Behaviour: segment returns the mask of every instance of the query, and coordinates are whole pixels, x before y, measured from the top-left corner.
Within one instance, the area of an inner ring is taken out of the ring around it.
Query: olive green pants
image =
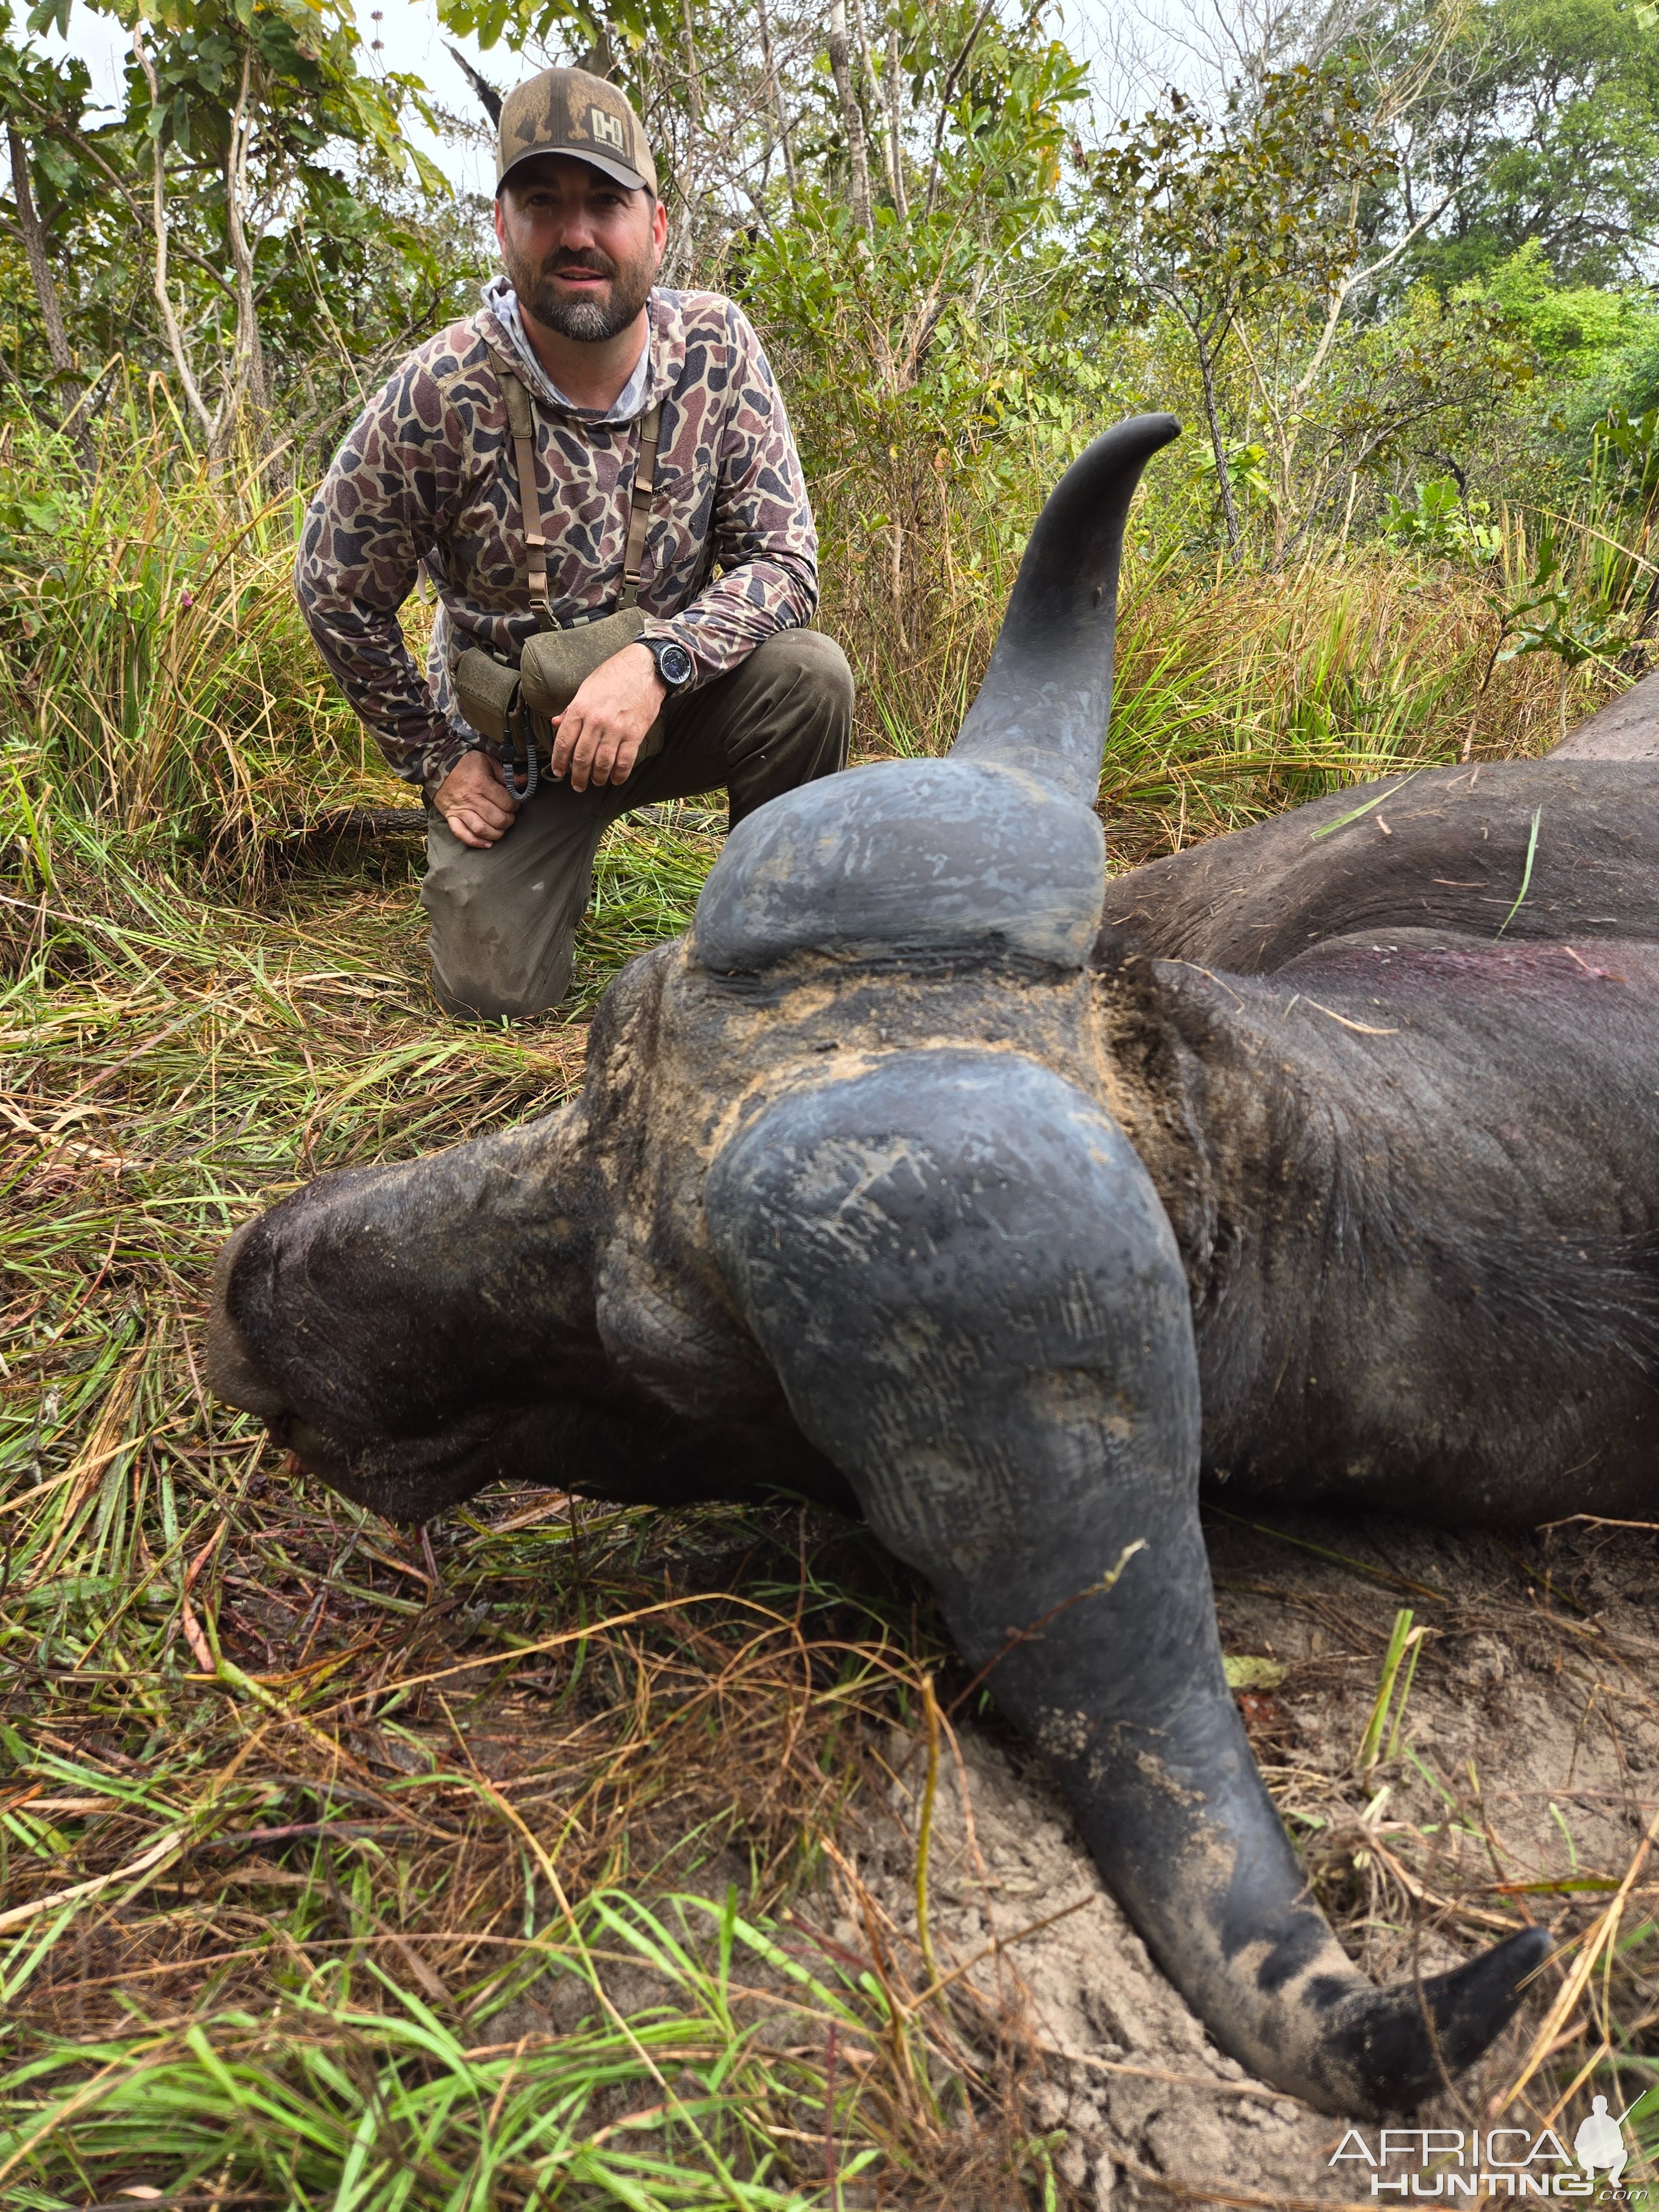
[[[726,787],[732,825],[775,796],[843,769],[848,757],[853,703],[852,674],[838,646],[820,633],[791,629],[768,638],[735,669],[699,690],[666,702],[665,746],[620,785],[577,793],[566,782],[543,781],[498,843],[482,851],[461,844],[435,811],[428,815],[427,868],[420,898],[430,921],[429,948],[434,992],[444,1010],[464,1019],[528,1016],[556,1007],[569,984],[575,932],[589,902],[593,857],[606,827],[635,807]]]

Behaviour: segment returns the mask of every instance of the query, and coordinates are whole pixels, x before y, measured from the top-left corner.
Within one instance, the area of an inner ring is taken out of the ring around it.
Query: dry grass
[[[1370,777],[1435,763],[1520,757],[1546,751],[1560,736],[1562,681],[1552,659],[1527,657],[1487,672],[1496,630],[1491,576],[1363,547],[1283,572],[1194,579],[1131,556],[1125,566],[1113,719],[1101,787],[1115,866],[1127,866]],[[869,755],[932,753],[947,748],[989,657],[1002,602],[988,598],[976,620],[963,604],[941,608],[926,652],[905,666],[878,598],[862,601],[854,630],[866,665],[885,672],[860,702],[860,742]],[[1590,665],[1567,679],[1567,714],[1577,721],[1613,694],[1621,679]]]

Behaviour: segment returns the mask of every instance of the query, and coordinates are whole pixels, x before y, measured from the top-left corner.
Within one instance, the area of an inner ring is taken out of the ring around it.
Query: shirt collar
[[[505,274],[496,276],[482,288],[482,301],[508,341],[515,359],[523,368],[532,392],[577,420],[594,426],[631,422],[646,410],[653,385],[651,331],[656,316],[648,317],[647,338],[626,385],[607,409],[586,408],[574,403],[550,379],[534,351],[526,331],[515,292]]]

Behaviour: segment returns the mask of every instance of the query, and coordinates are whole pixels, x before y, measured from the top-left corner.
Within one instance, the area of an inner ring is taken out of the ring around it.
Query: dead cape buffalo
[[[933,1585],[960,1650],[1053,1765],[1105,1880],[1218,2042],[1266,2081],[1342,2113],[1407,2109],[1481,2052],[1509,2018],[1547,1939],[1532,1929],[1423,1986],[1378,1992],[1347,1960],[1315,1907],[1255,1768],[1224,1674],[1196,1504],[1203,1469],[1244,1488],[1473,1522],[1652,1510],[1659,1311],[1659,765],[1562,761],[1437,770],[1338,795],[1110,884],[1093,803],[1109,709],[1117,562],[1131,490],[1176,422],[1151,416],[1103,435],[1060,481],[1032,537],[988,674],[950,757],[871,766],[778,799],[731,835],[686,937],[633,963],[595,1018],[585,1091],[559,1113],[414,1164],[326,1176],[242,1230],[222,1257],[210,1348],[214,1383],[351,1499],[420,1522],[503,1476],[647,1504],[786,1490],[857,1512]]]

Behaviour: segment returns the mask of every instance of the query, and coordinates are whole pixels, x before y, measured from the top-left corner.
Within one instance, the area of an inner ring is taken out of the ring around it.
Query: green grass
[[[281,2203],[414,2204],[457,2212],[506,2202],[531,2206],[583,2199],[670,2207],[732,2206],[779,2212],[805,2202],[774,2136],[800,2136],[787,2122],[823,2115],[823,2073],[757,2040],[741,1981],[745,1968],[787,1978],[798,2031],[835,2025],[867,2034],[866,2008],[800,1966],[734,1908],[671,1899],[659,1914],[599,1891],[589,1898],[576,1929],[533,1947],[544,1974],[563,1972],[595,1999],[594,2024],[536,2048],[517,2040],[479,2043],[369,1963],[381,2008],[356,2009],[326,1969],[265,2017],[233,2011],[76,2052],[108,2070],[65,2099],[40,2098],[33,2131],[69,2142],[88,2185],[109,2170],[149,2172],[173,2191],[222,2177],[228,2143],[245,2139],[253,2154],[233,2162]],[[665,2001],[623,2017],[603,2005],[603,1973],[611,1964],[641,1966],[663,1985]],[[27,2134],[13,2154],[11,2202],[49,2212],[55,2197],[15,2182],[30,2163]],[[879,2154],[867,2143],[845,2160],[841,2178],[849,2182]],[[48,2071],[37,2066],[32,2082],[0,2085],[27,2094]],[[599,2108],[618,2117],[596,2128]]]

